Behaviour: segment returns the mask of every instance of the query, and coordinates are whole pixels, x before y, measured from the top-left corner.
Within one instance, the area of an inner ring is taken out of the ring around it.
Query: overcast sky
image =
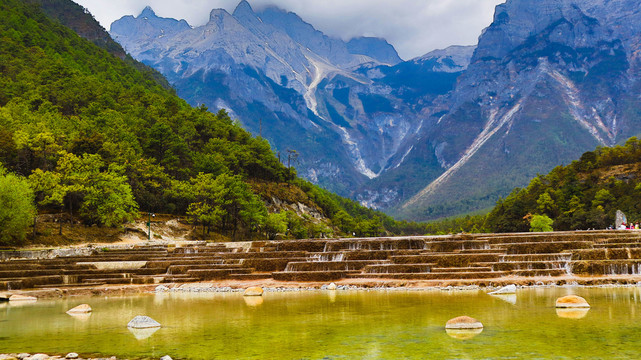
[[[272,5],[297,13],[301,18],[326,34],[347,40],[356,36],[374,36],[384,38],[396,48],[402,58],[406,60],[426,53],[432,50],[454,45],[469,45],[476,44],[481,31],[491,23],[495,6],[506,0],[249,0],[250,4],[256,9]],[[112,22],[125,15],[139,15],[145,6],[150,5],[158,16],[185,19],[193,26],[198,26],[207,22],[211,10],[215,8],[223,8],[231,13],[240,0],[73,0],[89,10],[107,31]]]

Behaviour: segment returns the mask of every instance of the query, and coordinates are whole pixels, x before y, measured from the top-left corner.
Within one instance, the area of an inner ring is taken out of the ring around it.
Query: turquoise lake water
[[[538,288],[519,290],[516,296],[495,297],[480,291],[338,291],[267,293],[261,298],[245,298],[239,293],[165,293],[126,297],[109,297],[73,298],[24,304],[0,304],[0,352],[42,352],[50,354],[73,352],[128,358],[158,358],[168,354],[174,359],[614,359],[641,359],[641,288],[624,288]],[[485,324],[482,333],[463,339],[448,335],[444,328],[447,320],[462,315],[472,316]],[[588,312],[559,313],[554,307],[556,298],[570,294],[582,295],[592,306]],[[154,332],[134,333],[125,326],[135,315],[148,315],[164,326]],[[88,303],[95,311],[88,317],[73,317],[64,312],[81,303]]]

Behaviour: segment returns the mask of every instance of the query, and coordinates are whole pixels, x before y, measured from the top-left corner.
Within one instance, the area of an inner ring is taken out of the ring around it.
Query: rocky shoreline
[[[602,286],[606,287],[641,286],[641,275],[628,275],[626,276],[591,277],[570,276],[566,277],[540,277],[536,278],[528,277],[519,278],[515,277],[477,280],[437,281],[415,281],[356,279],[335,281],[336,290],[341,291],[349,290],[372,291],[382,290],[389,291],[467,290],[485,290],[489,291],[508,285],[515,285],[520,288],[534,287],[583,286],[587,287]],[[114,285],[87,287],[66,287],[32,290],[19,290],[7,291],[2,294],[7,298],[11,295],[16,294],[31,296],[41,299],[51,299],[73,297],[112,296],[122,296],[163,292],[242,292],[249,287],[261,287],[266,292],[294,292],[328,290],[328,282],[289,282],[269,280],[229,280],[187,283],[152,284],[142,285]]]

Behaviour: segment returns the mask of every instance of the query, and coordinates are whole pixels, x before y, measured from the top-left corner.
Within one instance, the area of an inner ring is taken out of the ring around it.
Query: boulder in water
[[[579,296],[573,295],[569,295],[567,296],[561,297],[556,300],[556,308],[589,308],[590,306],[587,301],[583,298]]]
[[[483,324],[477,320],[468,316],[460,316],[449,320],[446,324],[446,329],[483,329]]]
[[[92,308],[87,304],[81,304],[71,309],[66,312],[68,314],[84,314],[92,312]]]
[[[262,296],[263,294],[263,289],[260,287],[248,287],[244,292],[244,296]]]
[[[161,324],[151,318],[147,316],[135,316],[127,325],[127,327],[137,329],[156,328],[161,327]]]
[[[14,294],[9,297],[9,301],[15,302],[16,301],[37,301],[37,299],[36,297],[20,295],[18,294]]]
[[[42,353],[38,353],[33,355],[28,358],[30,360],[45,360],[50,359],[50,356],[46,354]]]
[[[482,333],[483,329],[484,328],[479,328],[477,329],[446,329],[446,333],[451,337],[458,340],[468,340],[476,336],[481,333]]]
[[[516,292],[516,286],[512,284],[503,287],[495,291],[488,293],[491,295],[500,295],[515,294]]]
[[[326,289],[329,290],[335,290],[337,289],[337,285],[336,284],[332,282],[333,283],[328,284]]]

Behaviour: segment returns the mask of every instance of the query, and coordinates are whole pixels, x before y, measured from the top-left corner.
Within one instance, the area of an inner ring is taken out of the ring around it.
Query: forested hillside
[[[83,38],[47,15],[60,13],[51,8],[44,13],[36,1],[3,0],[0,4],[0,162],[3,168],[0,176],[29,183],[30,192],[17,186],[18,197],[33,198],[40,212],[60,213],[89,225],[116,226],[138,217],[140,212],[156,212],[185,215],[208,231],[221,233],[236,239],[253,235],[269,237],[279,233],[292,237],[315,236],[333,231],[371,235],[393,231],[398,234],[407,231],[411,224],[394,222],[391,218],[329,193],[298,178],[294,169],[284,166],[274,154],[266,140],[253,137],[239,126],[223,111],[213,115],[204,106],[193,108],[158,81],[156,73],[106,50]],[[320,220],[299,213],[280,211],[274,204],[274,194],[279,194],[279,201],[301,203],[323,215]],[[0,241],[6,243],[17,242],[25,233],[7,235],[5,231]],[[1,215],[0,228],[5,218]]]
[[[499,202],[485,220],[485,228],[494,232],[528,231],[530,227],[529,219],[534,215],[548,216],[553,221],[552,226],[553,230],[603,229],[614,224],[616,210],[623,210],[630,222],[641,222],[641,146],[641,141],[633,136],[624,146],[600,147],[593,151],[584,153],[580,159],[567,166],[559,166],[546,175],[539,175],[531,181],[527,188],[514,190],[509,196]]]

